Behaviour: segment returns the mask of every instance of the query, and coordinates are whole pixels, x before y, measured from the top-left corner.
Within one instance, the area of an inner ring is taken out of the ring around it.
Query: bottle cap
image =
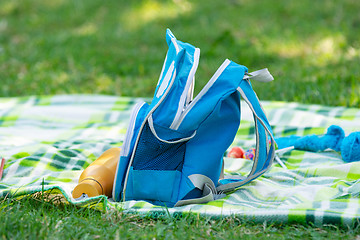
[[[77,199],[81,197],[84,193],[85,194],[89,197],[92,197],[104,194],[103,191],[101,184],[99,182],[92,178],[85,178],[75,187],[72,193],[73,198]]]

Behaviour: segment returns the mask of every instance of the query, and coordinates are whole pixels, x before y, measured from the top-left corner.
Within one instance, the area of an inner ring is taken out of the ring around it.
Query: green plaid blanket
[[[62,95],[47,97],[0,98],[0,154],[6,161],[2,180],[0,182],[0,197],[14,197],[41,191],[45,191],[60,195],[71,204],[145,214],[182,214],[193,213],[206,216],[219,217],[234,215],[256,221],[295,222],[312,222],[316,224],[329,223],[351,225],[359,221],[360,215],[360,162],[348,163],[343,162],[339,153],[331,151],[316,153],[292,150],[282,155],[281,159],[288,168],[284,169],[276,162],[268,172],[256,180],[221,199],[204,204],[165,209],[142,201],[114,202],[103,196],[76,201],[71,196],[71,191],[76,185],[80,173],[103,152],[111,147],[121,146],[127,127],[132,106],[143,99],[96,95]],[[263,101],[263,105],[274,131],[276,137],[292,135],[323,134],[330,125],[337,124],[345,130],[346,134],[360,130],[360,109],[278,102],[269,102]],[[239,145],[246,149],[255,146],[254,126],[251,113],[242,103],[242,121],[234,145]],[[225,158],[225,174],[245,175],[251,169],[251,161]]]

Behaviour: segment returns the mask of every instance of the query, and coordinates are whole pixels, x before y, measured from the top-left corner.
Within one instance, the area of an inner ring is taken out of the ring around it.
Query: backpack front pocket
[[[181,173],[185,157],[186,148],[186,144],[195,134],[185,134],[155,125],[150,117],[146,123],[139,137],[131,166],[129,170],[129,175],[126,192],[126,200],[135,199],[143,199],[153,201],[158,204],[162,202],[168,206],[176,203],[178,195]],[[166,139],[162,138],[166,135]]]
[[[133,200],[142,199],[158,205],[165,205],[169,207],[174,206],[177,201],[179,191],[179,187],[181,178],[181,172],[177,171],[169,170],[157,171],[159,170],[135,170],[132,166],[129,172],[129,179],[127,191],[127,200],[135,199]]]

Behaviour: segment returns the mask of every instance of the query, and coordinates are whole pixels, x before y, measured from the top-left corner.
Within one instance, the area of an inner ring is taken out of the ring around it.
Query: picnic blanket
[[[340,153],[332,151],[317,153],[294,150],[284,153],[280,158],[288,168],[285,169],[275,162],[269,171],[261,177],[223,198],[209,203],[172,208],[156,207],[144,201],[115,202],[102,196],[76,201],[72,198],[71,193],[82,171],[86,167],[106,150],[112,147],[121,147],[129,120],[132,106],[143,99],[97,95],[59,95],[36,97],[0,98],[0,155],[6,159],[2,180],[0,182],[0,198],[17,197],[41,191],[60,195],[71,204],[96,207],[104,210],[108,209],[141,214],[186,214],[191,213],[214,217],[236,216],[256,221],[295,222],[312,222],[316,224],[332,223],[337,224],[352,225],[359,222],[360,214],[360,162],[346,163],[342,161]],[[276,137],[294,135],[323,134],[330,125],[335,124],[341,126],[347,135],[352,132],[360,130],[360,109],[291,103],[263,101],[262,103],[274,131]],[[233,145],[243,146],[244,150],[255,146],[254,128],[251,111],[242,102],[242,122]],[[249,172],[252,164],[250,160],[225,158],[225,174],[243,175]]]

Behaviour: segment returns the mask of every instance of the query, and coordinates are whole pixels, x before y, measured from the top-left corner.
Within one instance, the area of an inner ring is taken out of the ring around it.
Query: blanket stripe
[[[342,161],[340,153],[329,151],[316,153],[293,150],[281,155],[281,160],[286,164],[287,170],[275,163],[270,170],[261,177],[223,198],[206,204],[192,205],[166,209],[141,201],[115,202],[103,196],[76,201],[71,196],[71,191],[76,185],[80,173],[103,152],[112,147],[121,147],[124,138],[132,107],[138,102],[145,99],[97,95],[59,95],[57,96],[38,96],[11,98],[0,98],[0,155],[6,159],[3,176],[0,182],[0,197],[14,197],[43,191],[55,194],[61,194],[65,200],[72,204],[102,209],[112,208],[131,213],[150,215],[172,214],[179,215],[193,213],[211,217],[238,216],[256,221],[299,222],[312,222],[319,225],[327,223],[350,225],[358,223],[360,215],[360,162],[346,163]],[[276,137],[294,135],[323,134],[330,125],[335,124],[341,126],[347,134],[360,130],[360,109],[351,108],[264,101],[263,105],[274,131]],[[242,121],[233,145],[239,145],[246,149],[255,146],[254,128],[251,111],[242,103]],[[248,160],[225,158],[225,174],[244,175],[250,171],[252,163]]]

